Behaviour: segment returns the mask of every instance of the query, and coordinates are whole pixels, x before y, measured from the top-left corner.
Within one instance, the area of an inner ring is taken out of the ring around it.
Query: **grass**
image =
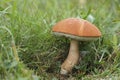
[[[78,80],[81,79],[85,80],[108,79],[116,79],[116,80],[120,79],[120,35],[120,18],[119,20],[120,14],[120,4],[119,6],[120,1],[118,0],[100,0],[102,1],[91,0],[91,2],[87,1],[87,2],[82,9],[79,0],[33,0],[0,0],[0,65],[0,78],[3,80],[57,80],[60,78],[59,75],[60,66],[63,61],[67,55],[66,53],[68,52],[69,46],[69,39],[62,37],[57,37],[53,35],[51,29],[54,24],[61,20],[65,18],[72,17],[76,17],[86,19],[92,22],[99,28],[102,33],[102,37],[98,40],[93,42],[80,42],[80,50],[83,55],[82,60],[74,69],[69,78]],[[92,19],[90,15],[94,17]]]

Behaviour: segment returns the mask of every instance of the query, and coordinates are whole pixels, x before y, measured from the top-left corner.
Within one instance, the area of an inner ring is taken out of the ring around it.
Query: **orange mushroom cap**
[[[55,25],[53,26],[52,31],[55,32],[65,34],[67,34],[79,37],[84,37],[91,38],[89,37],[97,38],[101,36],[101,33],[97,27],[91,23],[86,20],[75,18],[67,18],[69,19],[65,19],[59,22]]]

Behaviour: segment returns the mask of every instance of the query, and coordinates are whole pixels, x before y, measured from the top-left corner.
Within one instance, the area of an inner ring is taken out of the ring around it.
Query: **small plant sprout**
[[[61,66],[61,71],[59,72],[63,75],[65,75],[72,71],[72,68],[77,64],[80,57],[79,50],[79,41],[90,41],[98,39],[101,35],[101,33],[97,27],[89,22],[85,20],[78,18],[69,18],[64,20],[63,20],[59,22],[54,26],[53,26],[52,30],[55,35],[68,37],[69,38],[71,39],[70,43],[70,47],[68,55],[66,59]]]
[[[84,8],[86,4],[87,1],[85,0],[79,0],[79,4],[81,8]]]

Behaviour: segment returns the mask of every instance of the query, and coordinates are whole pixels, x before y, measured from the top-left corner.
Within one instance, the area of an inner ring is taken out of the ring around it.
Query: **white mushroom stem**
[[[78,48],[79,45],[77,40],[71,40],[70,44],[70,48],[69,53],[66,59],[62,65],[61,66],[61,72],[60,73],[64,75],[69,74],[67,73],[71,72],[72,68],[78,63],[79,57],[79,46]]]

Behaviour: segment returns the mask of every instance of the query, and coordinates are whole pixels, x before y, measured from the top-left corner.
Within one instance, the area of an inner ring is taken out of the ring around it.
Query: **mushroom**
[[[53,33],[54,34],[60,36],[64,36],[70,38],[70,46],[69,53],[66,59],[61,66],[61,69],[60,74],[65,75],[72,71],[72,68],[76,65],[77,65],[78,62],[80,58],[79,49],[79,41],[90,41],[98,39],[101,35],[101,33],[97,27],[91,23],[83,19],[75,18],[67,18],[69,19],[65,19],[61,21],[54,25],[52,29]]]

